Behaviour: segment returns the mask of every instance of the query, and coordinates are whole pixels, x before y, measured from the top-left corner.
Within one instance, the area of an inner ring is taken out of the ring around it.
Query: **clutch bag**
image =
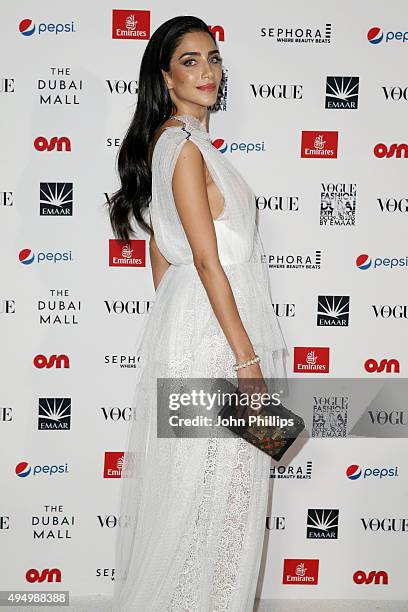
[[[248,417],[240,418],[237,409],[242,394],[234,387],[234,393],[236,401],[230,398],[224,403],[218,414],[224,421],[222,424],[235,434],[241,437],[277,461],[281,459],[305,427],[305,423],[301,417],[284,406],[281,402],[277,404],[269,394],[262,402],[262,407],[255,412],[249,413],[257,418],[252,420],[252,424]]]

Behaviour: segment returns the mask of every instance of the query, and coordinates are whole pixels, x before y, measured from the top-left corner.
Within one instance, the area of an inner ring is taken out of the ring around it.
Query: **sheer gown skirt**
[[[214,316],[205,317],[203,303],[209,312],[208,299],[200,281],[191,282],[192,271],[168,269],[156,291],[156,300],[140,344],[141,368],[134,398],[136,417],[128,429],[125,457],[136,462],[135,476],[123,478],[120,512],[121,521],[116,546],[116,572],[113,612],[252,612],[262,552],[268,496],[271,459],[264,453],[233,434],[226,438],[157,438],[157,378],[207,377],[237,379],[232,367],[235,358]],[[269,316],[266,288],[259,277],[251,284],[249,277],[243,278],[241,266],[235,275],[231,268],[228,274],[241,316],[257,354],[261,356],[262,371],[265,378],[282,376],[284,346],[272,325],[266,325],[265,318]],[[201,337],[199,344],[193,345],[192,338]]]

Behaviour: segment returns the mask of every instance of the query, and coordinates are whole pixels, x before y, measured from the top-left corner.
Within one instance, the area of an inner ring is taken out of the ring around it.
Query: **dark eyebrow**
[[[186,52],[181,55],[178,59],[179,60],[185,56],[186,55],[194,55],[199,56],[200,54],[200,53],[196,51],[191,51],[193,52]],[[216,49],[208,52],[208,56],[213,55],[211,54],[219,53],[219,51],[220,50]]]

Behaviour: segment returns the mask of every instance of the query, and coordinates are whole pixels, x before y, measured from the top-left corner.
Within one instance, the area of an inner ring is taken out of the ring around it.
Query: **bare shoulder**
[[[167,128],[172,127],[177,127],[181,128],[183,124],[179,120],[173,119],[167,119],[164,123],[159,126],[155,131],[149,145],[149,164],[151,165],[152,158],[154,149],[161,135],[165,132]]]

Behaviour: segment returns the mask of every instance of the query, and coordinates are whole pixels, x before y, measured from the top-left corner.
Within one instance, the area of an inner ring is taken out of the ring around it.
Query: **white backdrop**
[[[68,590],[72,595],[111,594],[114,571],[113,556],[120,478],[104,477],[105,454],[114,467],[123,451],[128,422],[137,406],[130,406],[137,366],[136,341],[155,298],[147,249],[145,266],[111,266],[108,243],[113,238],[104,207],[105,196],[116,189],[115,156],[136,104],[139,64],[148,38],[163,21],[178,14],[195,14],[214,27],[228,75],[224,107],[212,116],[209,129],[214,142],[232,161],[257,193],[258,221],[270,269],[273,298],[291,357],[289,377],[311,377],[311,372],[295,371],[294,362],[323,364],[325,375],[332,378],[407,377],[407,142],[408,79],[406,69],[408,14],[405,1],[330,4],[319,0],[249,3],[149,2],[140,6],[126,0],[117,6],[105,0],[92,5],[74,0],[67,4],[21,2],[1,7],[2,24],[0,89],[2,158],[0,183],[1,259],[0,327],[2,340],[0,405],[1,461],[0,539],[2,554],[1,589]],[[347,439],[331,426],[333,415],[353,416],[346,392],[309,401],[311,440],[297,445],[271,473],[271,502],[266,523],[266,543],[259,593],[266,598],[319,598],[406,599],[407,593],[405,570],[408,463],[405,439]],[[115,15],[132,36],[112,39],[112,18],[116,8],[127,13]],[[366,371],[369,360],[394,360],[389,368]],[[304,146],[312,148],[309,158],[301,156],[303,132],[313,132]],[[395,417],[387,406],[380,420]],[[337,133],[337,153],[330,132]],[[399,416],[402,429],[407,413]]]

